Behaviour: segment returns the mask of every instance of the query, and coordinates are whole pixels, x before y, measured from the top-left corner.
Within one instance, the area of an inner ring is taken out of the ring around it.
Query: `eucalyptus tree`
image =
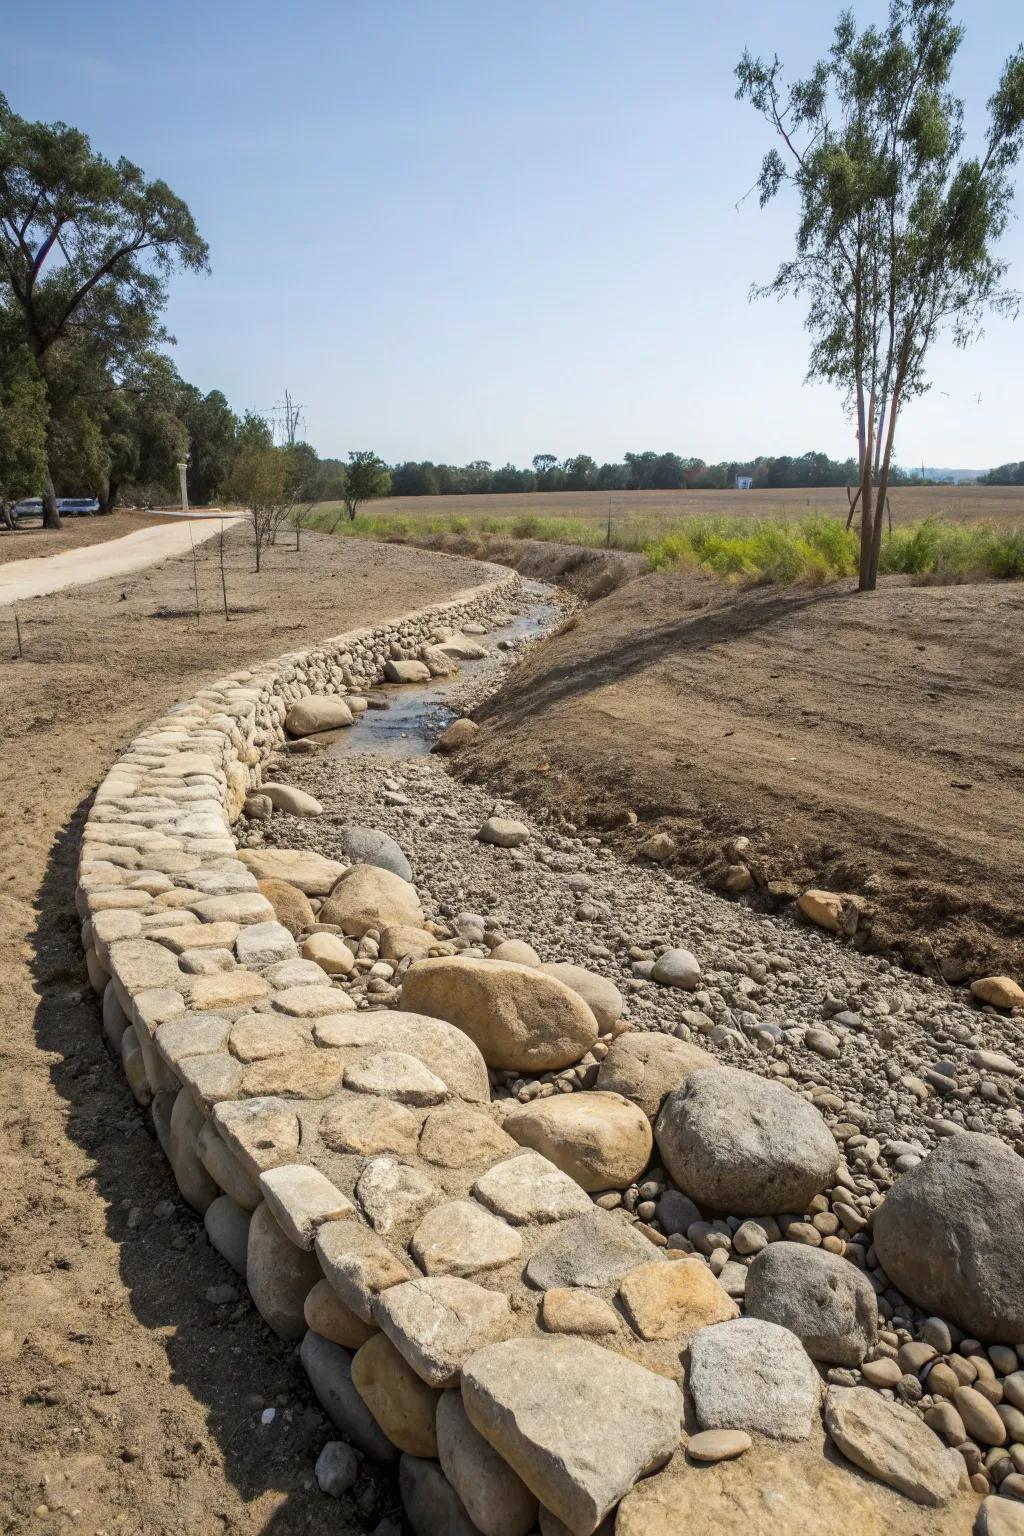
[[[187,205],[161,180],[147,180],[142,170],[123,157],[113,163],[93,149],[87,135],[62,123],[30,122],[14,113],[0,94],[0,305],[31,355],[48,389],[59,368],[59,350],[85,337],[117,369],[138,353],[168,338],[158,319],[166,303],[168,279],[175,269],[205,270],[208,252]],[[60,527],[51,480],[44,497],[47,526]]]
[[[738,98],[747,99],[768,122],[777,141],[764,158],[758,182],[762,207],[785,187],[795,190],[800,208],[795,253],[757,294],[806,298],[808,327],[812,340],[808,377],[839,384],[857,414],[861,527],[859,585],[863,591],[876,587],[883,523],[897,421],[904,404],[927,389],[926,358],[935,337],[947,330],[961,347],[977,336],[987,311],[1014,312],[1018,297],[1004,288],[1007,266],[995,250],[1009,219],[1013,194],[1012,174],[1024,138],[1024,48],[1009,57],[990,101],[986,129],[973,153],[968,148],[963,101],[951,90],[952,68],[964,31],[953,19],[953,0],[891,0],[887,24],[858,30],[852,10],[840,14],[830,52],[807,77],[786,87],[779,57],[768,63],[745,52],[737,68]]]

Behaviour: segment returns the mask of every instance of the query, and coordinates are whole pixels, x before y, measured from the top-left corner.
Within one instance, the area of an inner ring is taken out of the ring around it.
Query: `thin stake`
[[[18,653],[19,659],[23,659],[23,652],[19,618],[15,607],[13,610],[16,629]]]
[[[228,623],[230,618],[226,590],[226,584],[224,562],[224,521],[221,517],[220,524],[220,533],[219,537],[220,555],[220,569],[222,585],[222,591],[225,621]]]
[[[196,603],[197,625],[197,629],[201,629],[197,566],[197,561],[191,520],[188,524],[192,549],[194,573],[194,583]]]

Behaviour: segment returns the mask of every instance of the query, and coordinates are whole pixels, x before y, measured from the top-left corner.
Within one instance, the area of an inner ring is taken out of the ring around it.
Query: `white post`
[[[188,515],[189,509],[186,476],[187,466],[188,460],[178,462],[180,481],[181,508],[183,515]]]

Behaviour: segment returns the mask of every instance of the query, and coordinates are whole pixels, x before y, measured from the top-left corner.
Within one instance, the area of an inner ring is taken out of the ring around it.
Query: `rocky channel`
[[[386,700],[381,681],[403,687],[467,668],[524,602],[517,577],[491,573],[461,600],[220,682],[143,733],[101,786],[84,835],[78,892],[91,980],[103,997],[104,1027],[169,1157],[180,1188],[273,1330],[298,1344],[313,1389],[337,1430],[316,1466],[326,1496],[345,1493],[365,1463],[397,1463],[406,1521],[418,1536],[729,1530],[1024,1532],[1024,1010],[983,1004],[803,928],[722,900],[646,863],[625,863],[573,824],[537,821],[484,789],[455,782],[437,756],[346,749],[345,734]],[[437,745],[454,751],[473,725],[459,720]],[[471,677],[450,697],[472,702]]]

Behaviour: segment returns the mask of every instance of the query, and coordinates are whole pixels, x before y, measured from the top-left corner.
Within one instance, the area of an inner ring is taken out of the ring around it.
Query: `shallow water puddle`
[[[489,650],[486,658],[459,662],[459,673],[422,684],[379,684],[372,689],[374,696],[388,699],[388,709],[368,709],[351,727],[339,732],[326,754],[332,758],[363,752],[405,758],[426,755],[439,735],[463,711],[446,702],[472,682],[475,690],[481,683],[496,682],[501,673],[521,652],[499,650],[499,641],[537,637],[553,627],[563,611],[553,597],[554,590],[549,584],[524,578],[522,588],[529,606],[510,623],[473,637]]]

